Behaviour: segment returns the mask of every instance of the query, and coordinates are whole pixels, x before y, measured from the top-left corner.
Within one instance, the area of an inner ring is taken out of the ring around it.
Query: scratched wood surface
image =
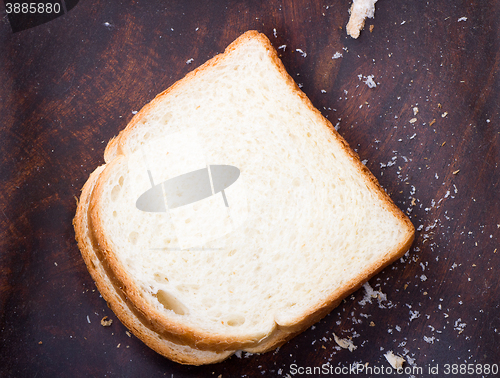
[[[378,1],[375,15],[357,40],[345,36],[350,1],[230,1],[108,2],[83,0],[65,15],[33,28],[13,33],[4,10],[0,5],[0,179],[0,376],[4,377],[279,377],[326,364],[340,370],[365,363],[372,367],[390,367],[383,355],[390,350],[405,357],[405,368],[422,367],[422,376],[430,376],[428,368],[438,366],[441,377],[449,364],[500,364],[500,293],[498,267],[500,263],[500,175],[498,165],[500,161],[500,3],[493,1]],[[105,144],[124,127],[136,111],[184,75],[219,52],[249,28],[264,32],[278,50],[287,70],[313,102],[348,141],[401,209],[408,213],[418,232],[409,254],[370,280],[370,287],[379,293],[377,298],[367,297],[365,288],[352,295],[320,322],[276,351],[261,355],[242,355],[213,366],[195,367],[180,366],[154,353],[126,331],[97,292],[79,254],[71,224],[79,192],[91,171],[102,162]],[[333,337],[350,338],[357,349],[352,351],[339,348]],[[115,321],[105,328],[100,322],[104,315]],[[359,376],[380,376],[373,372]]]

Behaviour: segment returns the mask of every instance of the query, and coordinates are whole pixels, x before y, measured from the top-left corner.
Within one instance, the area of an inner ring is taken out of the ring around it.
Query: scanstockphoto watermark
[[[466,375],[471,376],[477,375],[486,376],[497,376],[500,372],[500,366],[497,364],[449,364],[426,366],[427,367],[410,366],[394,368],[390,366],[370,366],[367,364],[355,364],[348,366],[333,366],[327,363],[320,366],[310,367],[300,366],[296,364],[290,365],[290,376],[319,376],[323,375],[328,376],[336,375],[339,376],[358,375],[381,376],[403,375],[410,376],[448,376]]]
[[[424,374],[424,370],[422,367],[410,366],[395,368],[388,366],[372,366],[360,364],[355,364],[348,366],[333,366],[327,363],[322,365],[313,367],[309,366],[300,366],[296,364],[290,365],[290,373],[292,376],[309,375],[319,376],[320,375],[378,375],[382,376],[395,375],[412,375],[416,376]]]

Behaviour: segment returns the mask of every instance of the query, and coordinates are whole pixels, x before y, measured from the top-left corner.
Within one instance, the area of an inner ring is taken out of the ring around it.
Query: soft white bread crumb
[[[342,348],[345,349],[347,349],[352,352],[353,351],[358,348],[355,346],[352,340],[348,339],[341,339],[335,334],[333,334],[335,342]]]
[[[375,4],[378,0],[353,0],[352,6],[349,11],[350,13],[350,18],[346,27],[347,34],[354,38],[359,38],[360,32],[363,28],[367,17],[372,18],[374,17],[375,9]]]
[[[389,351],[385,354],[384,355],[385,357],[392,367],[393,368],[397,370],[402,368],[405,361],[405,360],[402,356],[396,355],[391,351]]]
[[[228,49],[175,84],[142,109],[122,133],[110,142],[105,153],[106,164],[94,175],[95,187],[87,186],[75,220],[77,238],[88,267],[100,290],[119,318],[140,338],[154,349],[174,360],[186,363],[217,362],[238,350],[259,353],[277,347],[324,316],[346,296],[407,251],[413,239],[414,229],[407,217],[395,206],[354,152],[300,90],[286,72],[273,47],[265,36],[251,30],[239,38]],[[183,173],[192,171],[201,160],[209,164],[226,164],[240,168],[240,178],[227,191],[230,207],[225,209],[220,194],[165,213],[144,212],[136,207],[137,196],[152,186],[145,167],[150,167],[156,184]],[[213,227],[215,239],[208,237],[201,246],[183,242],[196,218],[219,217],[220,224],[205,221],[203,233]],[[201,147],[186,154],[196,145]],[[202,354],[197,361],[197,349]]]

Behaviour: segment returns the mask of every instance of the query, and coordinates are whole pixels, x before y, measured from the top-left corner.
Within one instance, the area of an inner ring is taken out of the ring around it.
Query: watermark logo
[[[168,220],[173,225],[180,249],[203,247],[210,241],[221,239],[218,248],[224,248],[222,237],[232,232],[244,223],[248,215],[248,207],[244,179],[240,169],[234,165],[218,161],[222,155],[215,149],[202,144],[202,140],[195,129],[182,132],[178,132],[162,138],[158,138],[139,149],[130,156],[128,164],[130,172],[140,175],[131,184],[132,195],[136,198],[135,208],[146,213],[163,215],[162,221]]]
[[[164,193],[166,197],[168,205],[168,209],[172,209],[191,204],[209,197],[216,194],[221,193],[225,206],[229,206],[224,190],[234,183],[240,175],[240,170],[236,167],[229,165],[209,165],[205,168],[201,169],[184,174],[168,180],[160,184],[155,185],[151,172],[148,169],[148,174],[152,187],[141,195],[136,202],[136,207],[140,210],[148,212],[167,212],[165,201],[163,201],[162,194]]]

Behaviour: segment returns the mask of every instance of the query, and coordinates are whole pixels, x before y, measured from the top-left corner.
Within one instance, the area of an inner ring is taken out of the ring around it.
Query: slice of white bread
[[[394,204],[343,139],[300,90],[285,70],[269,40],[255,31],[249,31],[232,43],[224,53],[213,58],[159,95],[139,112],[117,138],[110,141],[105,152],[105,164],[93,173],[84,188],[74,222],[78,243],[87,266],[99,289],[119,319],[150,347],[175,361],[191,364],[201,364],[220,361],[239,349],[251,352],[264,352],[280,345],[324,316],[346,296],[407,251],[413,241],[414,229],[410,221]],[[180,175],[216,165],[227,165],[239,168],[239,178],[222,191],[218,190],[213,168],[210,183],[213,195],[175,209],[164,186],[158,185]],[[153,186],[163,188],[164,213],[139,210],[138,198]]]

